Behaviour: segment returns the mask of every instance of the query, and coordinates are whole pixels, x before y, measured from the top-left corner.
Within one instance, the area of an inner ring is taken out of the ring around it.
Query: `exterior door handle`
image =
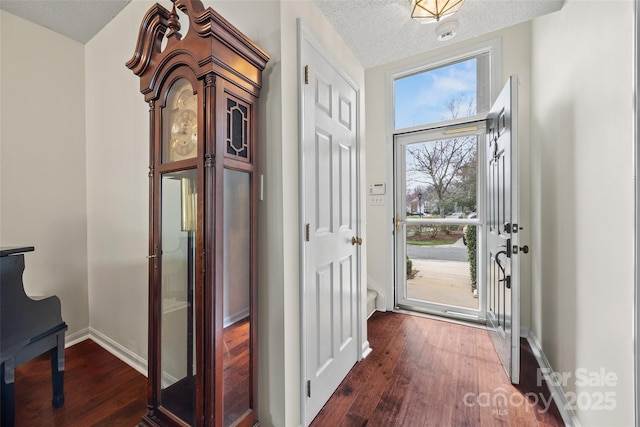
[[[511,289],[511,277],[510,275],[506,275],[506,270],[504,266],[502,264],[499,259],[500,255],[507,255],[507,251],[499,251],[495,256],[495,260],[501,272],[505,277],[504,279],[499,279],[498,282],[506,282],[505,285],[507,289]]]
[[[351,244],[355,246],[356,245],[362,245],[362,238],[356,237],[352,237],[351,242]]]

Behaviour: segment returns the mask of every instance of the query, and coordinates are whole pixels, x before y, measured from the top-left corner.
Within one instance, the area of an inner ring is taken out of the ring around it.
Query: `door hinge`
[[[308,243],[310,240],[310,225],[308,222],[305,227],[305,239]]]
[[[309,85],[309,66],[305,64],[304,73],[305,84]]]
[[[307,382],[307,397],[310,398],[311,396],[311,382],[309,379]]]

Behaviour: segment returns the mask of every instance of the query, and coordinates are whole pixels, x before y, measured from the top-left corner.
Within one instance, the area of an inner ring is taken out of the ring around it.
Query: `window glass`
[[[489,111],[490,76],[489,53],[486,52],[467,59],[456,61],[443,66],[428,68],[422,71],[395,79],[394,84],[394,98],[395,128],[400,129],[427,125],[459,118],[469,117]]]

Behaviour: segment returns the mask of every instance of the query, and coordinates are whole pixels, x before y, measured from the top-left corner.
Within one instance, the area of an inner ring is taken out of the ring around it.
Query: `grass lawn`
[[[430,246],[449,245],[453,243],[447,240],[429,240],[427,241],[407,241],[406,243],[410,245],[423,246]]]
[[[414,235],[413,233],[408,234],[406,243],[410,245],[423,246],[430,246],[449,245],[454,243],[459,240],[462,236],[462,231],[460,226],[460,230],[456,230],[451,232],[447,234],[443,232],[438,232],[437,235],[433,236],[429,233],[422,233],[418,235]]]

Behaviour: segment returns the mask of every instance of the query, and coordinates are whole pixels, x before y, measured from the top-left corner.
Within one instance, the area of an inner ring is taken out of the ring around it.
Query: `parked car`
[[[422,212],[415,211],[410,214],[413,216],[422,216],[426,215]]]
[[[463,228],[463,242],[465,246],[467,245],[466,236],[466,230],[467,232],[468,225],[464,225]],[[477,217],[477,213],[475,212],[473,212],[469,214],[467,218],[470,219],[476,219]]]

